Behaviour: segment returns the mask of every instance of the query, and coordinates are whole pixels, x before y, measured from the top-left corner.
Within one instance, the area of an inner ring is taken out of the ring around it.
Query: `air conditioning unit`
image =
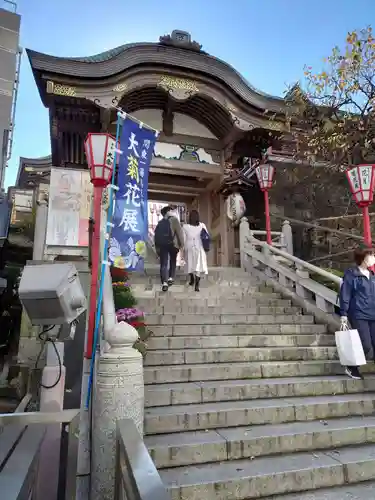
[[[21,302],[25,309],[30,320],[33,325],[57,325],[70,324],[78,318],[86,309],[86,299],[81,285],[76,267],[71,263],[57,263],[55,264],[29,265],[24,268],[20,282],[18,293]]]

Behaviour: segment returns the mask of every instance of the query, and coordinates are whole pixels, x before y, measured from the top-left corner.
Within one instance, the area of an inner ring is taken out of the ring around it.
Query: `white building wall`
[[[177,134],[201,137],[204,138],[217,139],[215,135],[212,134],[208,128],[193,118],[187,115],[179,113],[174,113],[173,129],[173,133]],[[156,109],[144,109],[133,112],[132,115],[146,124],[158,130],[162,130],[163,126],[162,114],[162,110]]]
[[[211,133],[209,129],[202,124],[196,120],[187,115],[179,113],[174,113],[174,123],[173,130],[174,134],[178,134],[194,136],[199,136],[197,137],[216,139],[216,136]]]

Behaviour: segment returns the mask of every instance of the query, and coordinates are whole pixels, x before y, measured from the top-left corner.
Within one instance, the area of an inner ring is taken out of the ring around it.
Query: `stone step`
[[[363,381],[353,380],[344,375],[330,376],[325,375],[312,377],[293,377],[266,379],[232,380],[162,384],[146,385],[145,390],[145,406],[148,407],[215,402],[250,400],[270,398],[282,398],[300,396],[336,395],[340,394],[364,392],[375,392],[375,376],[369,376]]]
[[[189,364],[187,365],[214,363],[237,363],[258,361],[297,361],[320,360],[331,360],[338,359],[337,351],[336,347],[312,347],[275,347],[259,348],[255,347],[245,348],[230,348],[174,350],[159,350],[149,351],[146,356],[144,366],[159,366]]]
[[[306,421],[335,418],[350,416],[373,415],[375,407],[375,395],[367,393],[341,395],[268,399],[244,401],[210,403],[147,408],[145,412],[145,434],[157,434],[188,431],[214,429],[222,427],[228,428],[232,427]]]
[[[148,341],[148,351],[166,349],[179,349],[216,348],[223,347],[227,348],[250,347],[261,347],[314,346],[335,346],[335,337],[331,334],[287,335],[278,334],[276,335],[234,335],[226,336],[222,335],[216,336],[200,336],[172,337],[174,336],[161,337],[153,336]]]
[[[261,305],[265,305],[285,307],[290,307],[292,304],[290,300],[279,298],[271,298],[266,295],[259,296],[255,298],[251,297],[244,297],[239,301],[237,298],[215,297],[202,298],[198,294],[185,300],[178,297],[168,297],[166,300],[164,296],[158,299],[152,296],[141,298],[137,295],[138,307],[159,307],[163,306],[175,312],[183,312],[184,308],[197,307],[220,307],[224,306],[229,308],[238,306],[245,307],[256,307]]]
[[[375,443],[375,416],[360,417],[302,422],[271,425],[262,425],[250,427],[239,427],[232,429],[220,428],[209,431],[198,431],[150,436],[145,437],[145,443],[148,448],[157,468],[176,467],[194,464],[222,461],[248,459],[252,460],[256,457],[304,451],[326,450],[332,448],[336,449],[346,446]]]
[[[278,324],[274,323],[268,324],[253,324],[201,325],[197,324],[193,325],[152,325],[152,328],[146,316],[147,322],[155,337],[159,337],[180,336],[184,337],[189,336],[220,336],[243,335],[271,335],[276,334],[297,335],[302,334],[306,335],[327,333],[327,326],[320,324],[297,324],[293,323],[285,324]]]
[[[140,307],[147,315],[162,314],[162,315],[169,314],[193,314],[216,315],[232,314],[233,315],[250,315],[258,314],[262,315],[287,314],[302,314],[302,310],[300,307],[292,306],[271,306],[267,305],[250,307],[247,305],[238,304],[237,302],[231,305],[215,306],[209,306],[207,307],[195,305],[192,306],[188,304],[177,308],[170,305],[160,306],[153,306],[152,308],[145,306]]]
[[[153,325],[207,325],[230,324],[238,325],[241,324],[259,324],[263,325],[270,324],[314,324],[314,316],[310,315],[294,315],[286,314],[278,315],[266,314],[262,315],[246,314],[174,314],[155,315],[149,313],[146,317],[147,323],[152,328]]]
[[[375,481],[365,482],[354,485],[346,485],[332,488],[316,490],[304,493],[290,494],[280,496],[278,495],[264,498],[264,500],[374,500],[375,496]]]
[[[204,364],[192,365],[168,365],[160,367],[144,367],[144,376],[145,384],[164,383],[206,381],[215,381],[249,379],[274,378],[283,377],[298,377],[324,375],[332,374],[334,375],[343,374],[344,369],[338,361],[318,360],[313,361],[305,361],[302,363],[299,361],[270,361],[260,362]]]
[[[204,296],[216,295],[217,296],[238,296],[256,293],[274,293],[273,289],[269,287],[260,287],[252,283],[233,281],[221,282],[213,284],[201,281],[199,295]],[[191,296],[196,296],[198,292],[195,291],[193,287],[189,286],[187,283],[181,284],[176,283],[169,287],[168,291],[162,291],[162,286],[160,282],[155,284],[137,284],[132,282],[132,287],[135,293],[141,293],[144,291],[150,291],[160,296],[169,296],[178,295],[181,293]]]
[[[228,283],[236,283],[248,285],[250,284],[254,286],[265,287],[269,288],[266,284],[246,273],[229,273],[220,275],[210,274],[201,277],[201,283],[206,285],[213,286],[217,284]],[[136,276],[132,274],[131,279],[132,283],[141,285],[145,284],[160,285],[160,273],[158,270],[157,273],[145,277],[140,275]],[[176,274],[174,280],[174,284],[182,284],[187,285],[190,280],[190,276],[185,274]]]
[[[210,291],[204,294],[196,292],[186,289],[186,293],[182,293],[174,294],[170,291],[166,292],[157,292],[154,290],[147,290],[134,292],[138,300],[150,299],[154,299],[157,304],[174,301],[179,301],[190,302],[198,300],[203,304],[203,301],[208,301],[213,304],[226,302],[228,300],[239,300],[243,301],[254,300],[260,300],[281,299],[281,295],[279,293],[271,292],[266,293],[260,292],[250,292],[238,290],[237,292],[234,291],[230,294],[225,291],[219,291],[213,287]]]
[[[230,500],[246,500],[266,497],[277,494],[282,494],[310,490],[315,491],[324,488],[374,480],[375,456],[375,445],[342,448],[339,452],[331,451],[312,453],[310,452],[287,454],[281,456],[257,458],[253,460],[240,460],[196,466],[165,469],[160,471],[162,480],[170,491],[172,500]]]

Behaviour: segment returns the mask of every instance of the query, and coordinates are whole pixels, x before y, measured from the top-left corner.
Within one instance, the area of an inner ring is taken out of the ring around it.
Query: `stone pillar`
[[[44,252],[46,237],[47,226],[48,216],[48,202],[44,199],[39,200],[41,201],[37,201],[34,236],[33,253],[33,260],[44,260]]]
[[[122,322],[115,325],[111,332],[106,333],[106,339],[111,349],[101,354],[97,363],[97,370],[93,396],[92,462],[91,471],[91,500],[113,500],[114,495],[116,448],[116,421],[123,418],[130,418],[134,421],[141,436],[143,435],[144,400],[144,388],[142,355],[132,347],[138,336],[136,330],[128,324]]]
[[[282,233],[284,237],[285,249],[286,252],[292,255],[294,255],[293,251],[293,236],[291,226],[289,221],[285,220],[282,225]]]
[[[249,225],[247,217],[243,217],[240,222],[239,232],[240,256],[240,261],[241,267],[242,269],[246,269],[247,255],[244,250],[245,245],[249,236]]]
[[[229,229],[228,225],[229,221],[226,214],[225,207],[225,201],[223,196],[220,196],[220,227],[221,249],[221,260],[220,265],[224,267],[229,265],[229,252],[228,235]]]

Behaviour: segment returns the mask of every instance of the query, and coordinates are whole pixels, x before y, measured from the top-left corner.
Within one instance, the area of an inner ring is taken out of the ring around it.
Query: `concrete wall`
[[[11,123],[12,104],[16,74],[17,57],[19,46],[20,16],[4,9],[0,9],[0,188],[3,188],[4,178],[4,173],[7,151],[7,145]]]

